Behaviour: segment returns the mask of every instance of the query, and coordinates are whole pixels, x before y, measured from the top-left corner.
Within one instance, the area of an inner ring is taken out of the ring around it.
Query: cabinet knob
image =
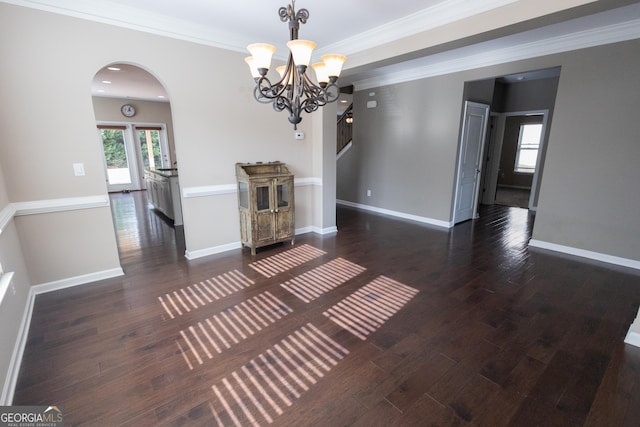
[[[279,212],[278,209],[275,209],[275,212],[278,213]]]
[[[272,210],[270,210],[271,213],[275,213],[274,212],[273,208]]]

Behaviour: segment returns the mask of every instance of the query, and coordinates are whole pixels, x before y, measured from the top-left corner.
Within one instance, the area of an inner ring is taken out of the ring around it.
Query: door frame
[[[157,127],[161,128],[159,131],[159,143],[161,151],[161,156],[162,168],[171,168],[171,158],[169,150],[169,145],[167,132],[165,123],[148,123],[144,122],[140,123],[131,124],[131,131],[133,135],[139,164],[143,177],[144,173],[142,154],[141,149],[136,149],[141,146],[140,139],[137,132],[135,130],[136,127]]]
[[[142,188],[141,183],[139,170],[139,156],[135,150],[135,141],[131,124],[126,122],[101,121],[97,121],[96,125],[115,126],[124,126],[125,128],[123,132],[125,148],[130,178],[130,183],[126,184],[120,184],[112,185],[109,183],[108,170],[105,157],[102,137],[100,129],[97,129],[97,138],[102,156],[103,166],[106,186],[108,192],[116,192],[128,190],[137,190]]]
[[[487,164],[486,172],[487,176],[485,181],[489,183],[485,189],[489,195],[482,198],[486,204],[495,204],[495,191],[497,187],[498,173],[504,139],[505,125],[507,117],[519,116],[542,115],[542,129],[539,149],[537,157],[536,166],[532,179],[532,185],[528,205],[528,209],[534,213],[537,209],[536,193],[539,185],[540,177],[540,170],[544,160],[544,153],[548,131],[549,109],[544,109],[540,110],[531,110],[500,113],[491,113],[492,118],[496,120],[495,126],[496,130],[493,140],[490,147],[491,151],[488,155],[490,160]]]
[[[464,104],[464,108],[458,150],[455,187],[452,216],[454,225],[459,222],[466,221],[469,217],[462,220],[457,219],[458,198],[462,179],[462,169],[461,167],[465,151],[467,123],[467,118],[469,107],[478,107],[484,109],[484,113],[482,129],[482,138],[477,155],[477,164],[474,188],[473,193],[473,211],[471,219],[478,217],[478,212],[479,194],[484,155],[484,148],[486,143],[488,126],[490,111],[490,105],[466,100]]]
[[[115,126],[125,126],[124,134],[125,150],[129,166],[131,184],[124,184],[110,185],[109,183],[107,167],[104,152],[102,137],[99,128],[97,134],[98,140],[102,157],[106,185],[108,192],[117,192],[125,190],[142,190],[146,189],[146,182],[144,178],[144,165],[142,157],[142,152],[140,148],[140,141],[135,130],[135,126],[144,127],[161,127],[159,144],[161,148],[161,159],[163,168],[171,168],[168,137],[165,123],[137,123],[110,121],[97,121],[96,125]]]

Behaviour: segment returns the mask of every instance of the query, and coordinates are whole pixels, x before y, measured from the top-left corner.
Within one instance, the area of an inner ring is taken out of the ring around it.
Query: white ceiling
[[[115,98],[121,98],[138,99],[163,102],[169,102],[169,97],[164,87],[156,78],[146,71],[136,66],[116,63],[103,68],[96,74],[92,82],[92,95]],[[113,70],[109,68],[118,68]]]
[[[361,88],[418,78],[491,64],[488,56],[503,62],[552,52],[560,44],[562,50],[640,37],[640,2],[625,0],[603,0],[592,3],[596,7],[571,9],[522,26],[528,31],[520,31],[514,26],[492,35],[455,41],[455,49],[436,48],[416,55],[388,60],[383,64],[350,70],[348,64],[340,81]],[[244,52],[248,43],[261,41],[274,44],[279,47],[280,60],[285,57],[288,26],[278,18],[278,9],[288,4],[289,0],[237,0],[231,1],[211,0],[0,0],[6,2],[219,47]],[[338,52],[348,55],[372,49],[378,45],[513,3],[518,0],[297,0],[296,9],[308,8],[310,16],[308,22],[301,25],[299,37],[317,41],[319,53]],[[94,95],[160,100],[168,95],[151,75],[139,68],[120,64],[121,71],[112,72],[101,70],[94,80],[93,91]],[[624,27],[624,35],[618,34],[620,26]],[[530,0],[534,6],[538,0]]]

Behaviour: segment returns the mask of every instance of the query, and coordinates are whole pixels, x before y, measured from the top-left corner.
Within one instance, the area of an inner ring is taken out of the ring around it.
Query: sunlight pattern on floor
[[[266,277],[271,277],[324,255],[326,252],[306,244],[297,247],[249,264],[249,266],[259,273]]]
[[[171,319],[201,307],[232,294],[255,283],[255,282],[236,270],[234,270],[190,286],[165,294],[165,297],[157,297],[160,303]]]
[[[188,366],[192,370],[196,364],[203,365],[205,357],[212,360],[214,352],[220,354],[225,349],[229,349],[232,345],[237,344],[279,320],[293,311],[292,309],[268,292],[264,292],[225,310],[202,322],[198,322],[196,326],[190,326],[186,329],[180,331],[180,339],[177,340],[177,344]],[[188,347],[189,351],[185,351]]]
[[[262,422],[271,424],[277,416],[283,414],[285,408],[290,406],[350,352],[311,324],[307,324],[288,336],[253,359],[238,370],[228,375],[211,388],[216,396],[210,403],[210,409],[218,425],[224,426],[233,425],[237,426],[258,425]]]
[[[314,300],[323,294],[330,291],[351,279],[367,269],[341,258],[337,258],[327,263],[286,282],[280,285],[285,289],[303,301],[308,303]]]
[[[378,329],[393,315],[414,297],[420,291],[384,276],[380,276],[353,293],[323,313],[332,321],[361,339],[366,340],[367,336]]]

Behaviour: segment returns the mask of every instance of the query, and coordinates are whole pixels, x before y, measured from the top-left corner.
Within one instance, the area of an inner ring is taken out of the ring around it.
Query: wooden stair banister
[[[353,104],[350,104],[348,108],[344,111],[337,121],[337,153],[340,153],[344,148],[352,139],[352,123],[348,122],[347,118],[352,118],[352,114]]]

